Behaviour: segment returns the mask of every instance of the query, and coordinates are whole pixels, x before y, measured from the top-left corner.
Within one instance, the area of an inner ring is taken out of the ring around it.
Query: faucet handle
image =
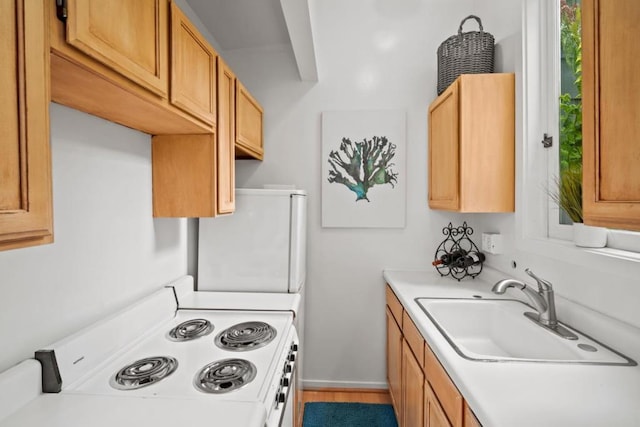
[[[526,268],[525,271],[529,276],[536,280],[540,292],[545,291],[551,291],[554,289],[553,288],[552,284],[548,281],[541,278],[536,275],[528,268]]]

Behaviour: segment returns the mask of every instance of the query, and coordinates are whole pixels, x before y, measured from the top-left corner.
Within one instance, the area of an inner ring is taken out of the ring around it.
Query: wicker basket
[[[494,70],[494,38],[491,34],[484,31],[480,18],[474,15],[470,15],[463,19],[459,27],[458,34],[450,37],[441,44],[437,50],[438,64],[438,71],[437,92],[439,96],[460,74],[492,73]],[[479,25],[479,31],[462,32],[462,28],[465,22],[470,19],[475,19]]]

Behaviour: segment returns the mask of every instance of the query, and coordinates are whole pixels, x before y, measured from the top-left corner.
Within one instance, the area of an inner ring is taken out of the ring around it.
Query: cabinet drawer
[[[386,303],[399,326],[402,328],[402,322],[403,308],[392,289],[387,284],[386,291]]]
[[[404,337],[417,359],[421,366],[425,365],[424,364],[424,354],[425,342],[417,328],[409,316],[406,311],[403,314],[403,326],[402,328]]]
[[[463,399],[456,387],[427,344],[425,342],[424,349],[424,368],[425,376],[430,384],[450,422],[452,426],[461,426],[463,418]]]

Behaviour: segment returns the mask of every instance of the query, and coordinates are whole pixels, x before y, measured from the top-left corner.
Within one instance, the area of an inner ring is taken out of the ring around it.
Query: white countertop
[[[188,426],[219,427],[263,427],[266,419],[264,407],[260,403],[242,402],[212,402],[206,399],[185,399],[181,400],[156,398],[142,399],[125,397],[65,394],[42,394],[7,418],[0,422],[0,427],[90,427],[139,426],[167,427]]]
[[[464,359],[453,349],[415,301],[419,297],[470,297],[477,295],[489,298],[498,298],[490,290],[496,278],[506,278],[488,269],[475,279],[465,279],[459,282],[448,277],[442,277],[435,271],[402,271],[384,270],[384,278],[391,286],[408,313],[484,427],[536,427],[609,426],[613,427],[640,426],[640,367],[518,362],[492,363]],[[606,337],[591,335],[596,339],[619,350],[614,343],[607,342]],[[638,362],[638,354],[625,354]],[[579,324],[569,324],[581,331]],[[516,295],[508,292],[507,298],[512,298]],[[635,337],[640,343],[640,334]],[[559,319],[563,320],[559,311]]]

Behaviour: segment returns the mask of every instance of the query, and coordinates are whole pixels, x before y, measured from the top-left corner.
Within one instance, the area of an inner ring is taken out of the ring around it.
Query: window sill
[[[572,241],[547,238],[524,237],[516,240],[516,249],[521,252],[534,254],[560,262],[588,269],[594,269],[602,271],[614,271],[619,275],[637,279],[640,269],[640,253],[612,248],[584,248],[575,246]]]

